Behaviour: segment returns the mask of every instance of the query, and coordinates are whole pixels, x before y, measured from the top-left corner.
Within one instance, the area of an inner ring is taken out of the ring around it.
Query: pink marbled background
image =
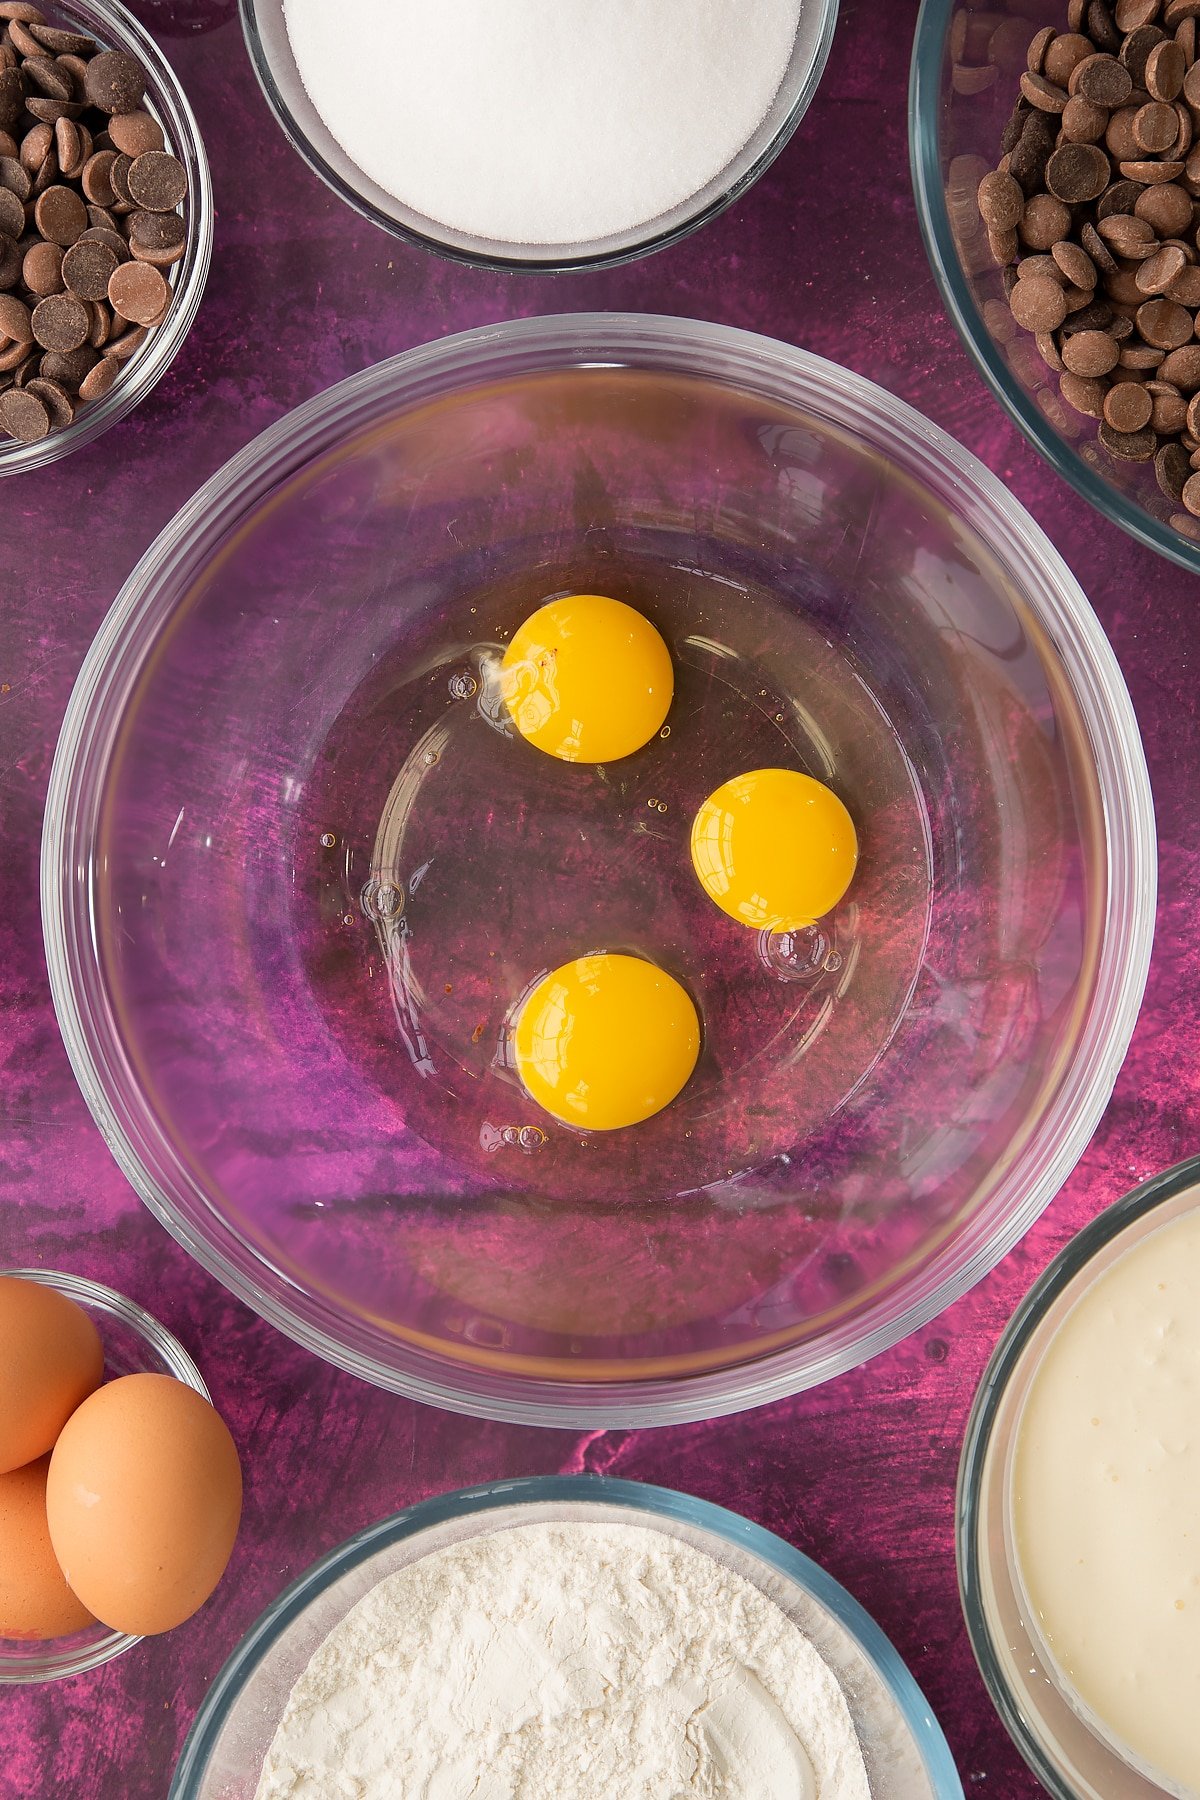
[[[1000,1329],[1035,1275],[1079,1225],[1130,1186],[1198,1148],[1197,1046],[1200,957],[1194,934],[1200,737],[1194,669],[1200,585],[1105,526],[1047,471],[989,399],[942,313],[917,234],[905,148],[905,88],[917,0],[847,0],[818,100],[777,165],[742,203],[696,237],[649,261],[589,277],[510,277],[470,272],[401,246],[358,220],[310,176],[273,125],[246,62],[232,0],[143,0],[138,9],[179,67],[208,139],[218,208],[213,274],[196,328],[169,375],[135,417],[68,462],[0,484],[0,1261],[68,1268],[112,1284],[155,1310],[197,1357],[243,1452],[248,1476],[245,1521],[228,1580],[195,1620],[91,1676],[39,1689],[0,1691],[0,1800],[150,1800],[165,1793],[178,1748],[216,1670],[264,1605],[316,1556],[395,1507],[460,1484],[515,1474],[588,1469],[677,1486],[744,1512],[820,1560],[872,1612],[900,1649],[940,1716],[970,1793],[1022,1800],[1040,1793],[995,1718],[973,1663],[958,1610],[952,1547],[953,1488],[960,1436],[976,1380]],[[960,438],[1009,483],[1073,566],[1113,640],[1142,722],[1159,811],[1163,884],[1158,943],[1145,1010],[1110,1110],[1074,1178],[1018,1252],[931,1327],[868,1366],[800,1399],[729,1420],[653,1432],[573,1435],[469,1422],[378,1393],[300,1352],[225,1295],[150,1219],[111,1162],[71,1077],[50,1006],[36,899],[40,818],[56,734],[86,645],[135,559],[198,483],[272,419],[344,374],[439,334],[507,316],[603,307],[686,313],[771,333],[847,364],[901,395]]]

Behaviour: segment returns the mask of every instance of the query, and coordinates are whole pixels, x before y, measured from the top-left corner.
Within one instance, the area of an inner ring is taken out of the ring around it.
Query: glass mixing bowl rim
[[[725,1507],[657,1485],[592,1474],[516,1477],[454,1490],[412,1504],[358,1532],[311,1564],[265,1609],[236,1646],[217,1675],[188,1733],[173,1775],[167,1800],[195,1800],[215,1743],[253,1673],[278,1640],[318,1596],[377,1552],[442,1523],[513,1506],[599,1504],[648,1515],[650,1520],[667,1519],[698,1528],[745,1551],[815,1600],[849,1635],[882,1682],[904,1719],[938,1800],[962,1800],[963,1790],[946,1738],[917,1681],[879,1624],[829,1572],[775,1533]]]
[[[561,274],[619,266],[642,258],[685,239],[726,210],[758,181],[786,146],[812,103],[829,57],[841,0],[815,0],[822,10],[819,35],[807,71],[794,100],[767,144],[740,177],[701,208],[662,230],[609,250],[600,249],[574,256],[561,253],[563,246],[549,246],[557,253],[541,257],[519,257],[471,249],[392,218],[349,182],[327,161],[297,121],[278,80],[259,25],[260,13],[272,0],[239,0],[239,13],[247,51],[262,93],[287,141],[330,190],[366,220],[396,238],[462,265],[510,273]]]
[[[976,367],[995,399],[1044,459],[1088,504],[1139,542],[1191,572],[1200,574],[1200,545],[1168,527],[1099,475],[1060,435],[1013,376],[989,332],[963,271],[952,231],[940,168],[938,124],[946,33],[957,0],[922,0],[911,59],[908,104],[909,153],[917,214],[926,253],[944,305]]]
[[[116,1318],[147,1343],[168,1366],[173,1376],[211,1402],[211,1395],[195,1363],[169,1329],[132,1299],[105,1285],[70,1272],[30,1267],[0,1267],[0,1277],[11,1277],[49,1287],[80,1304]],[[0,1686],[40,1684],[85,1673],[100,1667],[142,1642],[142,1637],[110,1629],[105,1636],[76,1650],[56,1651],[52,1645],[62,1640],[49,1640],[42,1655],[6,1663],[0,1650]]]
[[[732,327],[651,315],[575,313],[479,328],[423,346],[345,379],[267,428],[203,485],[147,550],[117,596],[84,661],[69,704],[51,772],[42,855],[42,911],[51,989],[66,1048],[88,1105],[124,1173],[151,1211],[207,1270],[272,1324],[327,1360],[379,1385],[454,1411],[519,1423],[622,1427],[710,1418],[790,1395],[856,1366],[927,1322],[991,1268],[1032,1223],[1065,1181],[1100,1119],[1132,1033],[1148,971],[1157,876],[1153,808],[1141,737],[1115,656],[1079,586],[1054,547],[994,475],[931,422],[866,379],[802,350]],[[153,1138],[137,1128],[149,1116],[132,1081],[120,1114],[104,1079],[117,1086],[125,1061],[92,953],[90,903],[75,909],[77,876],[86,870],[100,783],[123,704],[136,680],[142,653],[170,608],[161,599],[172,578],[199,561],[228,528],[227,503],[243,514],[305,460],[315,432],[366,427],[394,405],[498,376],[564,366],[639,366],[639,357],[655,367],[742,386],[805,406],[882,450],[971,520],[1011,571],[1054,644],[1088,724],[1103,807],[1107,863],[1106,920],[1089,1010],[1069,1067],[1032,1135],[962,1242],[938,1250],[928,1263],[827,1337],[687,1377],[560,1383],[515,1372],[499,1394],[491,1375],[404,1347],[404,1369],[379,1359],[376,1340],[332,1331],[317,1302],[255,1248],[253,1272],[238,1266],[227,1248],[199,1232],[151,1169]],[[304,1311],[265,1290],[260,1271],[305,1301]]]
[[[178,76],[152,37],[119,0],[63,0],[67,10],[97,17],[106,29],[95,34],[111,40],[112,47],[130,50],[141,61],[150,79],[150,98],[158,105],[155,88],[161,92],[170,148],[184,164],[188,174],[187,239],[167,317],[104,396],[80,411],[70,424],[29,445],[8,439],[0,440],[0,476],[17,475],[44,467],[88,445],[127,416],[150,394],[176,357],[192,327],[204,293],[213,245],[214,205],[210,170],[199,126]]]
[[[1103,1210],[1068,1241],[1033,1284],[1003,1330],[982,1375],[968,1415],[958,1469],[955,1514],[955,1547],[960,1601],[972,1650],[991,1700],[1021,1756],[1055,1800],[1079,1800],[1077,1789],[1067,1781],[1029,1724],[1024,1703],[1007,1679],[994,1640],[983,1595],[982,1571],[986,1562],[979,1545],[982,1489],[988,1456],[1012,1377],[1020,1366],[1026,1349],[1054,1305],[1102,1249],[1190,1187],[1200,1184],[1200,1155],[1194,1155],[1142,1183]]]

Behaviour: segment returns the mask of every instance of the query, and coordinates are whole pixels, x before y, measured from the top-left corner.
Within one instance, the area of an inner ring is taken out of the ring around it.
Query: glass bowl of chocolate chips
[[[43,7],[26,0],[0,0],[0,475],[37,468],[89,442],[133,409],[162,376],[181,346],[200,303],[212,247],[212,197],[208,166],[195,118],[171,68],[138,22],[114,0],[55,0]]]
[[[910,147],[918,208],[927,248],[945,303],[994,394],[1046,459],[1085,499],[1139,540],[1196,573],[1200,565],[1200,0],[923,0],[914,50],[910,96]]]

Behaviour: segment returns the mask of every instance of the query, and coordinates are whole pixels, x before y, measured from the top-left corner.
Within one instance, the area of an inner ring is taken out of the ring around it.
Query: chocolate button
[[[1082,34],[1067,32],[1052,37],[1044,50],[1040,70],[1048,81],[1066,88],[1076,67],[1095,53],[1092,41]]]
[[[1126,434],[1139,432],[1150,423],[1153,408],[1152,398],[1141,383],[1122,381],[1111,387],[1104,401],[1104,420],[1116,431]]]
[[[1113,56],[1106,54],[1095,54],[1079,64],[1071,77],[1071,92],[1110,110],[1123,106],[1133,91],[1134,82],[1127,68]]]
[[[1064,340],[1060,351],[1065,366],[1072,374],[1090,378],[1097,378],[1110,372],[1118,363],[1118,347],[1109,333],[1097,330],[1091,330],[1074,334]]]
[[[31,128],[22,139],[19,149],[19,160],[30,175],[34,176],[41,167],[54,145],[54,127],[40,123]]]
[[[41,297],[63,291],[62,269],[63,251],[60,246],[42,241],[32,244],[23,258],[22,279],[32,294]]]
[[[1168,297],[1194,312],[1200,309],[1200,267],[1190,264],[1185,267],[1171,284],[1167,291]]]
[[[1061,128],[1064,138],[1072,142],[1097,142],[1104,134],[1108,121],[1108,113],[1106,109],[1077,94],[1069,99],[1061,120]]]
[[[46,189],[37,200],[34,217],[37,229],[46,240],[66,247],[74,243],[88,225],[87,209],[80,197],[72,190],[62,185],[55,185]]]
[[[184,254],[186,247],[186,229],[183,219],[176,213],[135,212],[129,219],[129,248],[134,257],[158,267],[166,267],[178,261]]]
[[[1147,391],[1152,392],[1152,408],[1151,425],[1160,436],[1173,436],[1185,429],[1187,407],[1182,397],[1167,384],[1157,384],[1167,391],[1156,392],[1147,381]]]
[[[43,377],[57,381],[72,391],[77,391],[82,381],[98,361],[98,353],[89,347],[82,347],[69,352],[56,352],[48,351],[42,356],[39,374]]]
[[[1187,344],[1168,353],[1158,372],[1161,379],[1172,382],[1187,396],[1200,389],[1200,344]]]
[[[71,81],[52,58],[45,56],[26,57],[22,65],[22,71],[27,81],[32,83],[38,92],[56,101],[70,101],[73,97],[73,87]]]
[[[1046,112],[1060,114],[1065,108],[1069,96],[1066,90],[1046,80],[1043,76],[1031,74],[1027,69],[1020,82],[1022,92],[1032,105]]]
[[[1159,12],[1161,0],[1117,0],[1114,15],[1114,21],[1118,30],[1122,32],[1130,32],[1152,21]]]
[[[12,388],[0,396],[0,425],[9,436],[21,442],[32,443],[44,438],[50,430],[50,417],[46,405],[38,396],[23,389]]]
[[[1188,66],[1183,50],[1175,40],[1169,39],[1156,45],[1145,61],[1144,84],[1153,99],[1172,103],[1181,92]]]
[[[104,51],[88,63],[85,87],[85,100],[107,114],[125,114],[137,109],[145,91],[145,78],[141,66],[135,58],[122,51]]]
[[[86,342],[90,326],[90,317],[84,304],[72,295],[64,293],[49,296],[38,303],[32,313],[32,332],[37,343],[47,350],[65,352],[76,350]]]
[[[1050,194],[1039,194],[1031,197],[1026,203],[1018,231],[1021,241],[1032,249],[1049,251],[1055,243],[1068,235],[1071,225],[1071,215],[1066,205]]]
[[[0,336],[19,343],[30,343],[34,335],[32,327],[30,309],[18,298],[10,294],[0,294]]]
[[[0,157],[0,186],[9,190],[23,203],[29,201],[32,191],[32,178],[29,172],[17,158]]]
[[[88,36],[48,25],[39,20],[30,22],[29,29],[32,37],[56,56],[71,54],[82,57],[88,57],[97,53],[96,41]]]
[[[1139,290],[1148,295],[1164,293],[1187,265],[1187,258],[1184,250],[1175,245],[1163,245],[1149,258],[1142,261],[1135,273],[1134,280]]]
[[[1051,254],[1055,262],[1070,283],[1080,288],[1093,289],[1097,282],[1097,270],[1091,259],[1081,247],[1069,240],[1063,240],[1053,246]]]
[[[143,111],[114,115],[108,125],[110,139],[114,149],[132,158],[136,158],[148,152],[164,150],[164,140],[162,129],[152,117]]]
[[[1139,88],[1146,87],[1146,73],[1149,56],[1157,46],[1165,41],[1167,35],[1158,25],[1148,24],[1135,29],[1125,36],[1119,51],[1120,60],[1129,72],[1134,86]]]
[[[1017,282],[1009,301],[1013,316],[1025,329],[1035,332],[1052,331],[1061,325],[1067,314],[1067,301],[1062,287],[1058,282],[1047,276],[1034,276]]]
[[[128,171],[127,181],[130,197],[140,208],[153,211],[171,211],[181,203],[187,193],[187,176],[182,164],[174,157],[165,152],[150,151],[134,159]]]
[[[1060,200],[1068,204],[1075,204],[1098,198],[1108,185],[1110,173],[1109,159],[1099,147],[1093,144],[1068,143],[1055,151],[1048,160],[1046,170],[1046,184],[1049,191]]]
[[[1135,216],[1144,219],[1159,236],[1166,237],[1179,235],[1191,228],[1193,213],[1192,199],[1183,188],[1173,182],[1144,188],[1132,205]]]
[[[1101,442],[1110,453],[1121,460],[1138,462],[1152,460],[1157,447],[1156,434],[1148,427],[1128,433],[1114,429],[1105,418],[1101,423],[1098,436]]]
[[[1179,132],[1179,122],[1173,106],[1162,102],[1152,101],[1138,109],[1133,122],[1133,135],[1140,149],[1148,153],[1155,154],[1166,150],[1174,144]]]
[[[62,276],[67,289],[79,299],[87,301],[104,301],[107,297],[109,279],[118,266],[118,260],[110,248],[98,241],[80,239],[65,253],[62,266]],[[54,346],[58,348],[66,348],[74,346]]]
[[[20,121],[24,109],[25,93],[23,80],[17,68],[0,69],[0,128],[9,130]]]
[[[69,392],[58,383],[39,377],[30,378],[24,385],[24,391],[36,395],[47,408],[52,429],[63,429],[72,422],[75,410]]]
[[[85,376],[79,387],[79,398],[84,401],[94,401],[109,391],[116,381],[119,371],[119,364],[111,358],[102,357]]]
[[[134,260],[118,267],[111,276],[108,288],[108,299],[114,311],[122,317],[138,325],[150,325],[156,321],[170,300],[170,288],[157,269],[145,262]]]
[[[54,127],[55,148],[58,158],[60,173],[67,178],[78,177],[85,161],[83,132],[77,122],[65,118],[59,120]]]
[[[989,230],[1006,230],[1015,226],[1021,218],[1024,206],[1024,195],[1018,182],[1010,174],[994,171],[983,177],[979,185],[977,196],[979,211]]]
[[[0,188],[0,230],[6,237],[19,240],[25,230],[25,210],[18,198],[8,188]]]
[[[85,200],[89,203],[111,208],[117,197],[110,182],[110,174],[118,154],[113,150],[101,150],[95,152],[83,165],[80,177],[80,182]]]
[[[6,290],[15,286],[20,279],[22,266],[22,254],[17,242],[0,231],[0,290]]]
[[[1174,350],[1186,344],[1192,337],[1193,325],[1192,317],[1185,307],[1168,298],[1156,298],[1139,307],[1135,316],[1137,328],[1145,342],[1164,351]]]

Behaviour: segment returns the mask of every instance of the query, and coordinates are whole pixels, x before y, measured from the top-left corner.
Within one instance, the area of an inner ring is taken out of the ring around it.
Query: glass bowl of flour
[[[623,262],[676,241],[719,213],[752,184],[786,144],[812,100],[829,52],[837,0],[563,0],[340,0],[334,28],[327,0],[240,0],[247,46],[265,94],[290,142],[334,191],[383,229],[468,263],[504,268],[562,270]]]
[[[512,1800],[661,1800],[703,1795],[728,1800],[962,1800],[963,1791],[943,1735],[910,1674],[878,1627],[830,1576],[779,1538],[726,1510],[670,1490],[587,1476],[529,1478],[459,1491],[408,1509],[360,1533],[312,1567],[259,1619],[221,1672],[185,1744],[169,1800],[277,1800],[302,1793],[354,1793],[361,1800]]]

